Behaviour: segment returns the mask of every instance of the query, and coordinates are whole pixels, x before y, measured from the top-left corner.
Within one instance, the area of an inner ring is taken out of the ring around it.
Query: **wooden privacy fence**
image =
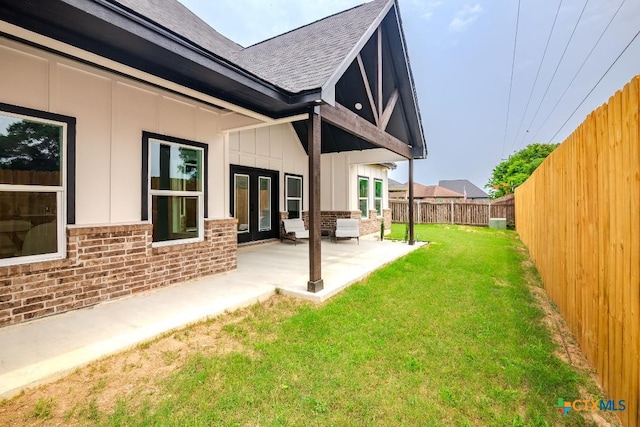
[[[416,201],[414,205],[414,222],[424,224],[440,224],[445,223],[466,225],[487,226],[490,218],[507,218],[507,223],[513,223],[515,219],[513,200],[509,203],[495,205],[484,203],[440,202],[430,202]],[[408,201],[404,200],[395,201],[390,199],[389,203],[392,214],[392,222],[405,223],[409,222],[409,206]]]
[[[640,426],[639,400],[640,374],[640,150],[640,76],[636,76],[632,81],[610,98],[608,102],[590,114],[571,136],[552,153],[526,182],[516,190],[516,207],[517,229],[543,280],[546,289],[570,327],[588,360],[597,373],[608,399],[625,400],[626,410],[618,413],[624,426]]]

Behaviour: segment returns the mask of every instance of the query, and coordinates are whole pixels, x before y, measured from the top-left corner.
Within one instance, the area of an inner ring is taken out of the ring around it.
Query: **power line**
[[[513,81],[515,62],[516,51],[518,35],[519,19],[520,14],[521,0],[518,0],[518,5],[515,32],[513,52],[509,90],[507,109],[503,142],[503,146],[501,156],[503,159],[506,144],[507,132],[510,112]]]
[[[613,21],[618,14],[624,4],[627,0],[622,0],[620,4],[615,12],[604,29],[586,57],[574,75],[569,84],[557,101],[549,113],[546,117],[543,122],[538,128],[533,136],[529,142],[529,143],[533,140],[538,136],[539,132],[544,126],[552,115],[568,91],[571,87],[577,77],[605,34],[608,30]]]
[[[538,68],[528,99],[526,106],[517,130],[514,136],[514,141],[520,133],[521,128],[529,108],[533,93],[535,89],[539,76],[541,69],[545,59],[553,32],[556,25],[559,14],[562,4],[563,0],[559,0],[558,6],[548,38],[544,50],[543,55]]]
[[[631,45],[640,34],[639,30],[631,40],[608,68],[591,90],[588,93],[567,119],[553,136],[550,140],[551,141],[553,140],[569,121],[586,100],[596,88],[621,57]]]
[[[531,121],[527,127],[527,131],[531,127],[537,116],[549,90],[552,83],[563,60],[574,35],[583,15],[589,1],[590,0],[586,0],[581,12],[569,38],[558,63],[551,78],[542,98]],[[520,143],[515,148],[517,149],[525,138],[526,136],[526,132]]]

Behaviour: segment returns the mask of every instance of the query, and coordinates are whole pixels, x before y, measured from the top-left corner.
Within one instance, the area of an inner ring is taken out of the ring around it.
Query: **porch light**
[[[360,102],[356,102],[354,106],[356,110],[361,110],[363,106],[362,105]]]

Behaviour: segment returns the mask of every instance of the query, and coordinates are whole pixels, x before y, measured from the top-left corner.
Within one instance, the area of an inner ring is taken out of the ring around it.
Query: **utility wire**
[[[608,30],[613,21],[618,14],[624,4],[627,0],[622,0],[622,1],[613,15],[590,51],[583,61],[579,68],[574,75],[569,84],[555,104],[552,109],[546,117],[543,122],[538,128],[533,136],[529,142],[530,143],[537,137],[540,131],[544,126],[552,115],[568,91],[571,87],[577,77],[605,34]]]
[[[558,63],[551,78],[542,98],[531,121],[527,127],[527,131],[531,127],[537,116],[549,90],[553,81],[562,62],[579,24],[589,1],[590,0],[586,0],[581,12],[569,38]],[[519,144],[515,148],[517,149],[525,138],[526,136],[526,132]]]
[[[562,4],[563,0],[559,0],[558,6],[548,38],[544,50],[543,55],[538,68],[527,102],[526,106],[517,130],[514,136],[514,141],[520,133],[521,128],[529,108],[530,104],[539,76],[541,69],[545,59],[553,32],[556,25],[559,14]]]
[[[510,112],[513,81],[516,52],[518,34],[519,20],[520,14],[521,0],[518,0],[518,5],[516,22],[514,42],[510,81],[508,98],[507,109],[503,142],[501,157],[502,158],[504,157],[507,135],[507,131],[508,127]]]
[[[586,100],[596,88],[608,73],[622,56],[640,34],[640,30],[636,34],[626,46],[614,61],[608,68],[591,90],[589,92],[575,109],[550,140],[551,141],[553,140],[569,121]]]

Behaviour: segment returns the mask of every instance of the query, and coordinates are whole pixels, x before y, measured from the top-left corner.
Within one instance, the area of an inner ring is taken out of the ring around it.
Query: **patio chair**
[[[336,227],[334,235],[336,244],[339,238],[356,238],[359,245],[359,220],[357,219],[338,218],[336,221]]]
[[[283,222],[284,233],[281,235],[281,239],[286,238],[294,241],[294,245],[298,244],[297,243],[298,239],[309,239],[309,231],[305,227],[304,223],[302,219],[284,219]]]

